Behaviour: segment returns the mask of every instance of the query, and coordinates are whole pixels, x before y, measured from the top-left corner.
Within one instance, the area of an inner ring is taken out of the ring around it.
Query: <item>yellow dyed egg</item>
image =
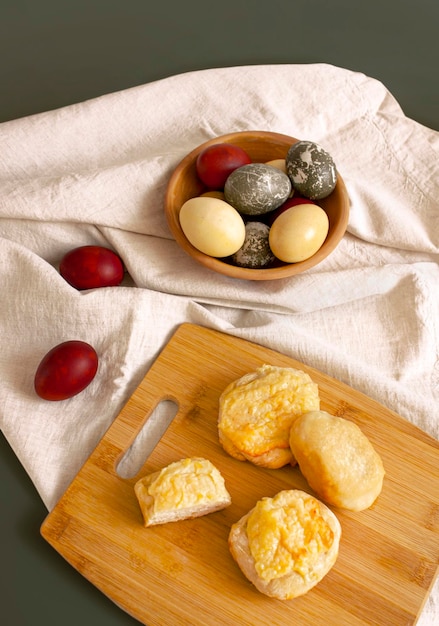
[[[286,163],[285,159],[275,159],[266,162],[266,165],[270,165],[279,169],[285,173],[287,173],[286,170]]]
[[[294,263],[306,260],[315,254],[323,244],[327,236],[329,228],[328,216],[322,208],[315,204],[299,204],[288,209],[279,215],[272,224],[269,235],[269,244],[273,253],[278,259],[287,263]]]
[[[200,251],[210,256],[219,258],[231,255],[241,248],[245,239],[245,225],[243,219],[236,209],[226,202],[218,198],[213,197],[199,196],[187,200],[180,209],[179,218],[181,227],[185,235],[191,244]]]
[[[225,196],[223,191],[217,190],[211,190],[200,194],[200,197],[211,197],[223,200],[225,201]]]

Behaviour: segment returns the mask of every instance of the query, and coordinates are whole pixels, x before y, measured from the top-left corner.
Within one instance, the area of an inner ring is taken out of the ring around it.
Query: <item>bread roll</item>
[[[277,367],[269,365],[264,365],[253,372],[249,373],[228,385],[220,396],[218,425],[219,439],[224,449],[233,457],[239,460],[248,461],[260,466],[275,469],[290,463],[294,465],[295,461],[289,445],[289,434],[292,423],[302,413],[320,409],[318,388],[309,375],[299,369]]]
[[[283,490],[272,498],[262,498],[251,510],[232,526],[229,536],[229,547],[233,557],[244,574],[262,594],[283,600],[289,600],[304,594],[321,581],[336,562],[341,534],[340,523],[331,510],[312,496],[300,490]]]
[[[360,428],[353,422],[330,414],[324,411],[317,411],[302,415],[293,423],[290,433],[290,445],[302,473],[311,487],[322,500],[331,505],[354,511],[364,510],[372,505],[382,490],[384,471],[382,460]]]
[[[210,461],[200,458],[186,458],[175,462],[160,470],[144,477],[137,481],[134,488],[144,520],[145,526],[149,526],[202,516],[224,508],[231,504],[231,498],[225,486],[224,480],[220,472]]]

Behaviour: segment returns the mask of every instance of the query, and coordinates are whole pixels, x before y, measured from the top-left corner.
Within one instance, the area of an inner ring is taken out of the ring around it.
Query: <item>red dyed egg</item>
[[[57,401],[66,399],[78,394],[88,386],[95,376],[98,368],[98,355],[92,346],[85,342],[77,340],[72,340],[61,343],[50,350],[41,361],[35,373],[34,386],[37,395],[46,400]]]
[[[251,163],[251,159],[247,153],[241,148],[232,144],[221,143],[212,145],[204,149],[198,156],[196,162],[196,166],[197,174],[200,179],[208,188],[220,190],[224,188],[225,182],[229,175],[237,168],[247,164]]]
[[[59,270],[61,275],[69,284],[79,290],[89,289],[119,285],[122,281],[124,276],[124,267],[120,258],[116,253],[105,247],[89,245],[76,248],[67,253],[61,261]]]

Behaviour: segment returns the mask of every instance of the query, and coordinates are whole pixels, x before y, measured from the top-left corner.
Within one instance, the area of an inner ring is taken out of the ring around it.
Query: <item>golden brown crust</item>
[[[248,529],[249,521],[259,503],[231,527],[228,541],[231,554],[247,579],[263,594],[283,600],[289,600],[305,594],[322,580],[333,566],[337,559],[341,534],[341,528],[337,518],[326,506],[315,498],[300,490],[287,490],[279,493],[272,499],[266,498],[262,500],[277,502],[276,506],[283,506],[286,513],[294,517],[296,510],[302,515],[302,520],[305,525],[309,521],[307,517],[303,517],[303,503],[312,503],[313,521],[318,521],[320,525],[316,524],[315,528],[325,527],[328,544],[317,553],[312,553],[311,547],[315,539],[315,533],[309,532],[312,526],[307,525],[307,531],[302,534],[302,545],[297,546],[288,565],[286,574],[281,569],[279,575],[272,575],[264,579],[260,572],[271,568],[273,555],[272,542],[266,552],[262,554],[266,562],[262,562],[261,553],[255,558],[249,538]],[[296,567],[294,561],[294,555],[300,555],[301,563]],[[276,529],[273,529],[273,537],[276,537]],[[309,554],[305,557],[301,556],[309,550]]]
[[[381,492],[385,473],[382,460],[360,428],[353,422],[330,414],[324,411],[315,411],[302,416],[295,421],[290,432],[290,444],[292,451],[298,462],[301,471],[310,486],[322,500],[331,505],[354,511],[363,510],[371,506]]]
[[[230,439],[220,432],[219,437],[220,442],[226,452],[235,459],[242,461],[248,461],[261,467],[272,469],[277,469],[288,464],[295,465],[296,463],[290,448],[276,448],[260,455],[253,455],[241,452],[233,443]]]
[[[286,368],[264,365],[255,371],[249,373],[228,385],[221,395],[219,403],[218,434],[221,445],[233,457],[242,461],[246,460],[258,466],[274,469],[296,462],[289,446],[289,432],[293,421],[304,412],[320,408],[318,387],[305,372],[292,368]]]
[[[171,464],[138,480],[134,485],[134,489],[144,520],[144,525],[149,526],[198,517],[223,509],[231,504],[231,498],[225,486],[224,480],[219,471],[210,461],[196,457],[182,459]]]

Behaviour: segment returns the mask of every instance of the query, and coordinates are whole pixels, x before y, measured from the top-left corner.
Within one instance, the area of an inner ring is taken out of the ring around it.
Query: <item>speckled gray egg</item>
[[[337,180],[336,166],[331,155],[316,143],[309,141],[299,141],[291,146],[288,151],[286,158],[286,170],[293,187],[297,192],[310,199],[321,199],[326,197],[334,190]]]
[[[288,176],[276,167],[261,163],[252,163],[238,168],[231,173],[225,183],[224,192],[226,200],[230,204],[243,215],[262,215],[279,207],[289,196],[291,192],[291,182]]]
[[[267,267],[276,259],[269,245],[269,235],[270,227],[262,222],[253,221],[247,223],[245,227],[245,239],[243,245],[232,257],[232,262],[236,265],[247,268],[255,269]]]

